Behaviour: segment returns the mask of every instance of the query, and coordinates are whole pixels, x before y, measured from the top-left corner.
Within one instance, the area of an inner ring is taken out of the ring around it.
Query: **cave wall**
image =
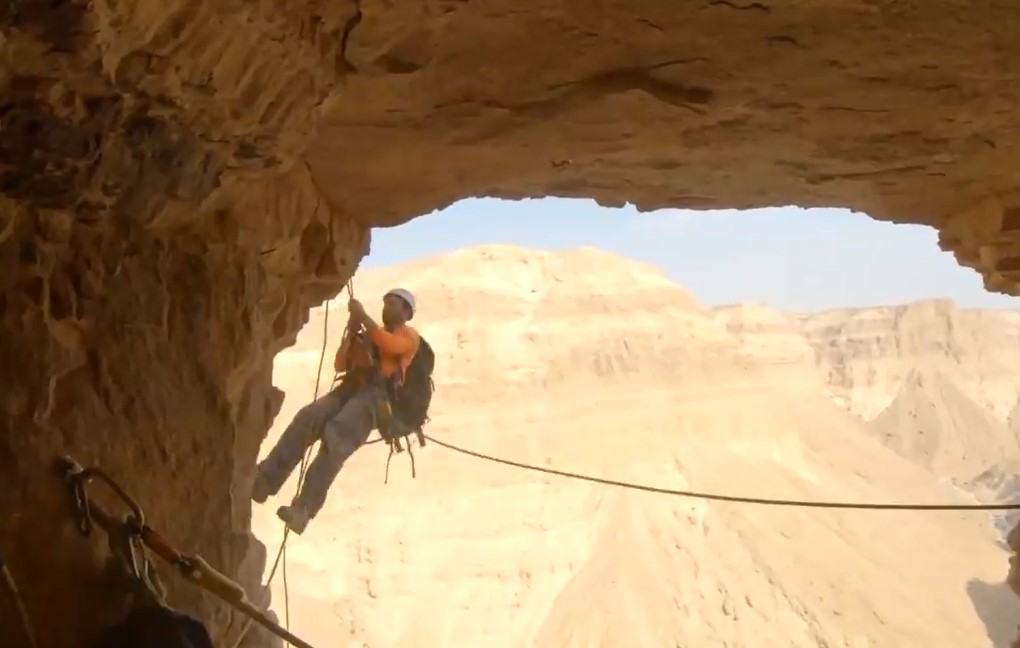
[[[249,472],[281,398],[271,384],[272,355],[291,342],[312,304],[337,293],[368,249],[370,226],[397,224],[468,195],[596,197],[602,204],[702,208],[798,204],[854,207],[881,219],[934,225],[960,262],[981,272],[990,289],[1020,294],[1020,198],[1015,168],[1020,155],[1020,17],[1012,0],[774,2],[617,0],[429,1],[418,3],[298,0],[17,0],[0,4],[0,363],[0,549],[18,578],[44,648],[85,645],[118,602],[98,577],[105,548],[76,534],[50,464],[57,453],[100,464],[132,490],[156,527],[256,592],[265,549],[250,536]],[[217,638],[234,637],[238,616],[171,577],[171,601],[205,618]],[[10,627],[10,610],[0,609],[0,627]]]
[[[335,228],[336,248],[302,244],[302,236],[295,236],[289,254],[312,277],[327,266],[326,281],[299,286],[268,270],[265,258],[239,247],[196,238],[189,242],[145,232],[71,223],[59,213],[17,216],[0,245],[3,290],[0,294],[0,316],[4,332],[0,355],[6,368],[0,380],[4,411],[0,458],[0,547],[22,585],[28,609],[70,616],[75,622],[39,625],[43,645],[70,646],[104,621],[93,605],[105,597],[95,569],[105,550],[101,533],[90,542],[76,534],[65,493],[51,471],[54,457],[68,452],[85,465],[99,464],[120,482],[144,507],[149,522],[188,551],[198,552],[224,573],[238,575],[257,599],[264,551],[249,533],[251,472],[260,443],[282,400],[271,381],[273,355],[289,343],[306,318],[307,308],[331,292],[332,281],[345,279],[368,240],[363,227]],[[209,619],[213,628],[224,629],[232,623],[229,609],[169,576],[173,603]],[[330,225],[316,221],[304,229],[317,235]],[[337,263],[323,261],[337,252]],[[95,494],[107,495],[100,484]]]
[[[51,466],[61,453],[104,468],[139,501],[150,523],[187,552],[198,552],[222,572],[236,577],[261,604],[269,594],[258,589],[266,550],[250,535],[250,479],[258,447],[282,400],[271,384],[272,357],[289,343],[307,318],[307,309],[342,287],[368,248],[369,231],[318,198],[307,169],[292,156],[313,134],[315,105],[332,91],[343,73],[338,47],[321,39],[330,26],[268,3],[236,3],[233,8],[198,2],[23,2],[5,3],[0,12],[4,66],[0,75],[0,332],[0,551],[18,581],[42,648],[87,645],[120,608],[120,593],[105,586],[100,566],[107,552],[101,532],[86,540],[76,532],[65,492]],[[217,640],[235,637],[243,617],[163,569],[171,603],[206,620]],[[13,609],[0,605],[0,636],[18,637]],[[99,485],[95,495],[110,506],[116,503]],[[224,78],[215,94],[202,84]]]

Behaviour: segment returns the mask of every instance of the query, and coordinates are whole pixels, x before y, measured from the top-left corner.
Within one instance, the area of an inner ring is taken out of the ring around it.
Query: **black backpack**
[[[393,414],[399,422],[408,428],[407,433],[413,432],[417,434],[420,444],[424,445],[422,429],[429,419],[428,412],[435,386],[432,377],[435,361],[433,349],[423,337],[419,337],[420,341],[419,346],[403,377],[403,383],[393,391],[391,402]]]

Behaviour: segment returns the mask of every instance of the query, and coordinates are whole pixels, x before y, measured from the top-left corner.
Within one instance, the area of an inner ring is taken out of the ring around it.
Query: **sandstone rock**
[[[991,411],[1000,422],[1004,422],[1020,393],[1016,371],[1020,358],[1020,311],[961,310],[949,300],[933,300],[898,306],[840,310],[802,316],[802,328],[815,349],[818,365],[839,395],[846,398],[852,411],[866,419],[872,419],[888,407],[912,372],[929,368],[949,377],[973,401]]]
[[[760,304],[739,304],[714,309],[713,316],[725,326],[728,332],[740,339],[744,352],[758,358],[767,359],[779,363],[801,363],[810,362],[814,359],[815,351],[803,334],[796,318]]]
[[[309,306],[338,291],[367,250],[367,227],[403,221],[471,194],[593,196],[603,203],[661,207],[845,205],[888,219],[934,224],[961,263],[977,268],[992,289],[1018,293],[1015,103],[1011,88],[1020,61],[1013,5],[833,2],[826,6],[709,0],[696,6],[610,0],[598,2],[374,3],[346,2],[104,2],[20,0],[0,7],[0,356],[12,369],[0,377],[4,416],[0,447],[0,546],[23,574],[51,573],[26,587],[28,605],[68,621],[44,626],[42,648],[88,641],[106,605],[90,588],[102,551],[69,533],[62,494],[46,471],[54,454],[68,452],[117,474],[175,539],[239,578],[252,550],[245,493],[255,449],[277,406],[269,377],[272,357],[295,336]],[[174,601],[208,619],[219,639],[230,613],[174,585]],[[619,373],[617,348],[598,366]]]
[[[873,420],[872,426],[889,446],[918,462],[932,467],[937,474],[962,480],[978,474],[996,460],[1004,462],[1020,460],[1020,447],[1004,425],[996,420],[989,412],[968,398],[951,377],[940,371],[917,368],[907,376],[892,403]]]

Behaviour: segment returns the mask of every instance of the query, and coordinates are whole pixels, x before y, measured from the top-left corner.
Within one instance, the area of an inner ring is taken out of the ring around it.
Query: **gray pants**
[[[384,395],[378,387],[368,386],[360,389],[347,398],[341,390],[334,390],[299,410],[273,449],[259,465],[259,470],[267,481],[271,493],[277,493],[298,464],[306,451],[316,440],[322,440],[317,455],[309,466],[295,504],[303,509],[311,519],[318,513],[325,501],[329,489],[346,460],[367,440],[376,425],[376,407]]]

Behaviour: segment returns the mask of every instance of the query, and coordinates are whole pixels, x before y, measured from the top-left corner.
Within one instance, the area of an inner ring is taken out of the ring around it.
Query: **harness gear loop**
[[[413,444],[409,437],[412,432],[419,436],[419,445],[424,446],[423,432],[411,429],[393,414],[391,404],[388,399],[384,399],[380,405],[380,410],[385,410],[385,420],[378,427],[381,440],[386,442],[389,448],[384,474],[384,485],[388,484],[389,467],[394,454],[400,454],[404,452],[404,447],[401,441],[402,437],[407,439],[407,450],[411,469],[412,479],[416,479],[416,467]]]
[[[384,478],[384,485],[388,484],[388,480],[389,468],[392,457],[394,453],[393,445],[391,442],[389,445],[389,452],[387,456],[385,467]]]
[[[384,479],[384,485],[388,484],[389,467],[392,459],[395,454],[401,454],[404,450],[398,437],[393,439],[386,439],[389,449],[385,466]],[[407,446],[407,450],[410,461],[412,479],[416,479],[416,469],[414,452],[412,443],[408,442]]]
[[[416,473],[415,458],[413,449],[413,445],[409,442],[407,447],[411,467],[412,479],[416,479]]]
[[[173,567],[181,577],[204,589],[264,627],[270,632],[299,648],[314,648],[309,644],[295,636],[275,622],[250,602],[243,587],[209,565],[201,556],[183,554],[161,535],[145,523],[142,509],[117,483],[98,467],[83,468],[74,460],[67,456],[59,458],[59,465],[74,497],[80,529],[90,529],[93,521],[108,535],[111,551],[124,561],[128,573],[139,586],[134,593],[142,595],[142,602],[165,605],[165,597],[145,554],[146,547]],[[122,519],[117,519],[89,497],[85,488],[88,481],[97,475],[109,485],[131,509],[131,513]],[[87,521],[83,523],[81,517],[87,514]]]
[[[412,432],[418,437],[419,446],[425,446],[425,438],[422,430],[412,430],[394,415],[392,401],[399,388],[395,377],[388,379],[383,376],[379,368],[379,348],[373,344],[369,356],[371,364],[369,381],[379,388],[384,396],[377,405],[375,413],[376,427],[382,440],[386,442],[389,448],[384,471],[384,485],[388,484],[389,468],[393,455],[403,453],[404,449],[401,438],[408,438],[407,448],[411,466],[412,479],[416,479],[416,470],[415,459],[409,437]]]

